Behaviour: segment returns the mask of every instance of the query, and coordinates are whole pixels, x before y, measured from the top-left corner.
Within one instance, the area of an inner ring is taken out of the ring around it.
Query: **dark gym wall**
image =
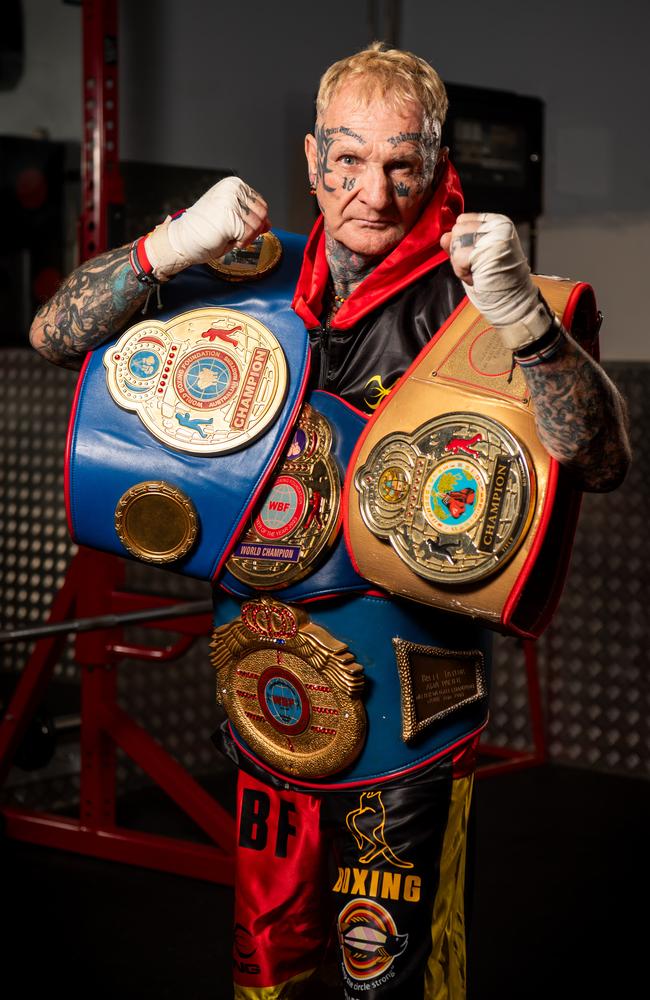
[[[520,0],[468,0],[463,4],[402,0],[401,43],[428,58],[448,81],[510,90],[539,97],[546,103],[545,213],[540,222],[538,270],[590,279],[596,285],[606,318],[602,349],[605,358],[650,360],[642,295],[650,236],[650,136],[641,116],[640,98],[650,91],[650,70],[645,47],[650,28],[650,6],[642,0],[597,6],[587,0],[549,0],[544,4],[522,4]],[[311,104],[319,76],[331,62],[369,42],[368,3],[333,0],[323,6],[309,6],[301,0],[250,0],[246,4],[206,3],[199,0],[123,0],[120,6],[121,144],[123,158],[181,165],[235,169],[268,197],[275,226],[305,230],[311,217],[302,156],[302,136],[311,125]],[[26,53],[25,73],[15,90],[0,92],[0,133],[27,135],[45,128],[53,139],[81,138],[81,40],[79,8],[56,0],[24,0]]]

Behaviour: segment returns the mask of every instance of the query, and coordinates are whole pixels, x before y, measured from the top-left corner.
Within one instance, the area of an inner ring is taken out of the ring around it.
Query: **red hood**
[[[443,175],[430,202],[414,227],[387,257],[364,280],[342,305],[331,324],[333,329],[346,329],[353,326],[363,317],[389,299],[397,292],[449,257],[440,247],[440,237],[452,228],[456,218],[463,210],[463,197],[458,176],[453,166],[447,161]],[[319,326],[323,299],[329,277],[329,271],[325,254],[325,238],[322,214],[317,220],[308,240],[292,306],[309,329]]]

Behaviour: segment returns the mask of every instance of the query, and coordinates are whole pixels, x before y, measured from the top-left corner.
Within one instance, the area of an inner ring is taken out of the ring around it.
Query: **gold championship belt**
[[[207,307],[185,312],[165,322],[146,320],[131,327],[104,354],[108,389],[114,401],[122,408],[136,413],[149,432],[164,444],[181,451],[206,456],[227,453],[243,447],[255,440],[273,423],[283,403],[287,384],[287,365],[281,346],[272,332],[253,316],[229,308]]]
[[[211,658],[217,672],[217,697],[235,726],[256,754],[270,766],[290,775],[312,778],[330,776],[352,763],[361,751],[366,733],[366,713],[361,699],[365,674],[345,644],[311,621],[304,609],[285,605],[268,597],[244,602],[239,619],[214,629]]]
[[[294,435],[278,474],[250,526],[235,548],[226,566],[238,580],[258,589],[282,587],[296,582],[312,571],[316,562],[336,540],[340,508],[340,479],[335,460],[331,454],[332,433],[328,420],[306,403],[302,408]]]
[[[362,437],[352,461],[353,469],[346,484],[347,533],[353,561],[362,575],[393,593],[479,619],[492,627],[533,635],[540,629],[567,562],[560,551],[571,543],[569,531],[561,537],[554,523],[576,523],[567,488],[559,489],[562,472],[538,439],[527,385],[498,334],[469,302],[453,314],[443,333],[421,354]],[[560,317],[572,312],[582,295],[595,308],[590,288],[563,280],[534,278],[548,303]],[[533,569],[541,551],[545,550],[547,580],[536,577]],[[554,538],[557,551],[548,553]]]

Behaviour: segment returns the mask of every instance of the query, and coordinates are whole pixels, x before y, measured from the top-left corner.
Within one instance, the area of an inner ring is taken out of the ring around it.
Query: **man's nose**
[[[384,171],[379,165],[370,165],[364,176],[361,195],[365,203],[374,210],[379,211],[387,207],[392,202],[392,186],[389,178]]]

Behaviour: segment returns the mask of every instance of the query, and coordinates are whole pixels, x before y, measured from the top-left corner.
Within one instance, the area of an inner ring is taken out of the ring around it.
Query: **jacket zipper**
[[[329,376],[330,348],[330,335],[331,331],[329,327],[320,327],[319,332],[320,360],[320,366],[318,388],[322,390],[326,386]]]

